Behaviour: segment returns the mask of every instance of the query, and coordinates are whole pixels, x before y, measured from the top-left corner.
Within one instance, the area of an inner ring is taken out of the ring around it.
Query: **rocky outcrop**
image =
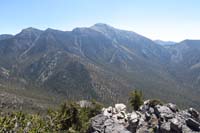
[[[82,101],[78,101],[77,103],[81,108],[85,108],[90,107],[92,106],[92,102],[85,100],[80,100]]]
[[[147,100],[143,104],[138,111],[134,111],[130,113],[127,112],[126,107],[124,104],[116,104],[115,107],[111,107],[105,108],[102,109],[102,113],[96,116],[91,119],[91,124],[88,133],[142,133],[147,132],[147,133],[151,132],[162,133],[185,133],[200,132],[200,116],[198,111],[192,108],[191,108],[187,110],[181,110],[174,104],[170,103],[162,105],[158,104],[153,106],[150,104],[152,100]]]

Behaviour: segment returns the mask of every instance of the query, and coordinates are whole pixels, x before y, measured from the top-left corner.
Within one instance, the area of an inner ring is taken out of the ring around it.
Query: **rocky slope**
[[[33,28],[29,28],[22,30],[19,34],[12,36],[5,36],[0,38],[0,91],[9,93],[12,89],[12,94],[17,96],[26,93],[26,97],[33,97],[30,95],[42,95],[41,98],[47,99],[50,97],[55,100],[51,103],[57,103],[64,99],[73,99],[77,100],[84,99],[94,99],[106,103],[113,103],[117,101],[121,101],[126,102],[125,96],[131,91],[136,88],[143,90],[146,98],[154,97],[162,99],[166,101],[174,101],[179,105],[184,107],[189,106],[200,108],[199,89],[199,61],[200,45],[199,41],[195,41],[187,40],[166,48],[159,45],[147,38],[134,32],[117,29],[111,26],[104,24],[95,24],[94,26],[85,28],[76,28],[71,31],[62,31],[51,29],[43,31]]]
[[[115,107],[110,107],[102,109],[102,113],[92,118],[90,128],[88,132],[91,133],[126,133],[142,133],[146,132],[165,133],[195,133],[200,132],[200,116],[199,112],[192,108],[190,108],[186,110],[181,110],[174,104],[170,103],[162,105],[156,105],[152,104],[152,101],[148,100],[143,104],[138,111],[134,111],[130,113],[127,113],[125,104],[115,104]]]

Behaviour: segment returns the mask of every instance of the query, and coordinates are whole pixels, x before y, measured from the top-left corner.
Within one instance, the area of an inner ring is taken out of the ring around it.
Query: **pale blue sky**
[[[96,23],[106,23],[115,27],[118,28],[134,31],[152,39],[160,39],[165,40],[180,41],[184,39],[200,39],[200,0],[0,0],[0,34],[9,33],[14,34],[18,33],[22,29],[29,27],[33,27],[41,29],[51,28],[63,30],[71,30],[76,27],[80,27],[84,26],[88,27]]]

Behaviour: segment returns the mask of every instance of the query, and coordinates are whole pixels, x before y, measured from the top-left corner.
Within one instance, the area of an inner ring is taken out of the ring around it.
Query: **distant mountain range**
[[[0,40],[8,39],[14,37],[12,35],[6,34],[2,34],[4,35],[0,35]]]
[[[170,41],[166,41],[158,40],[153,41],[158,44],[163,46],[167,46],[177,44],[176,42]]]
[[[64,99],[96,99],[105,103],[113,103],[119,101],[126,102],[128,93],[132,90],[137,88],[142,90],[146,98],[159,98],[166,101],[176,103],[182,107],[191,106],[200,109],[200,100],[199,96],[200,92],[200,40],[185,40],[179,43],[169,44],[158,41],[154,41],[134,32],[116,29],[108,25],[99,23],[87,28],[76,28],[71,31],[61,31],[52,29],[48,29],[44,31],[32,28],[28,28],[13,36],[9,35],[0,36],[0,91],[14,95],[26,101],[27,100],[43,105],[52,105]],[[168,47],[162,46],[166,44],[169,45]]]

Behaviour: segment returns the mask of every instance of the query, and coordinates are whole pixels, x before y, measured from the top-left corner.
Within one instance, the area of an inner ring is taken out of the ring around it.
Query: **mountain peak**
[[[200,44],[200,40],[195,40],[187,39],[185,40],[184,40],[178,43],[180,45],[187,45],[189,46],[194,45],[192,46],[196,45],[198,48]]]
[[[106,24],[100,23],[98,23],[90,27],[91,29],[101,33],[108,37],[109,38],[114,38],[114,36],[115,36],[118,31],[119,33],[119,30],[113,27]]]
[[[115,28],[107,24],[101,23],[96,23],[96,24],[90,27],[91,28],[97,30],[98,28],[98,30],[102,29],[100,30],[105,29],[103,30],[107,29],[108,30],[109,29],[113,29],[111,30],[115,29]]]
[[[44,33],[53,33],[58,31],[58,30],[50,28],[46,28],[48,29],[44,30]]]
[[[24,29],[20,32],[28,32],[41,31],[41,30],[31,27],[29,27]]]
[[[56,29],[48,28],[44,31],[58,31]]]
[[[103,27],[113,27],[109,25],[104,23],[97,23],[92,26]]]
[[[25,37],[33,35],[36,36],[40,35],[42,32],[43,31],[38,29],[31,27],[24,29],[19,33],[15,36],[20,37]]]

